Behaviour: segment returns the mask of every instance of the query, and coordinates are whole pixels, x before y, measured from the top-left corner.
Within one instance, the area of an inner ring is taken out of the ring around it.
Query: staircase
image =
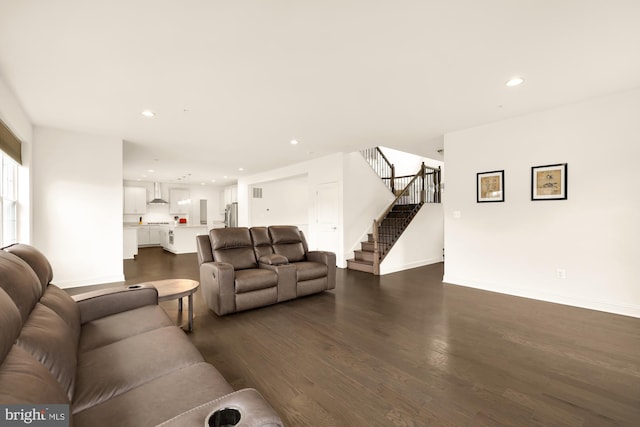
[[[396,197],[395,199],[381,217],[373,220],[372,233],[369,233],[366,241],[361,242],[361,250],[354,250],[354,258],[347,261],[347,268],[379,275],[381,262],[402,234],[424,203],[440,203],[440,170],[426,167],[423,162],[419,171],[414,175],[410,176],[396,177],[394,165],[390,164],[379,148],[363,150],[363,155]]]
[[[380,223],[378,230],[378,251],[380,259],[384,258],[395,242],[417,213],[422,204],[399,204],[394,206],[387,214]],[[354,251],[354,259],[347,260],[347,268],[365,272],[374,273],[375,242],[373,233],[369,233],[366,241],[361,242],[361,249]]]

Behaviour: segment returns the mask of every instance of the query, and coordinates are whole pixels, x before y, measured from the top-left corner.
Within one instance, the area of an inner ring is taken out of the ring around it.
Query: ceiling
[[[396,1],[342,0],[338,1],[248,0],[225,1],[203,0],[0,0],[0,77],[10,86],[35,125],[120,137],[124,140],[124,179],[170,182],[183,181],[223,184],[242,176],[333,153],[383,145],[439,160],[445,133],[640,86],[640,1],[600,0],[418,0]],[[525,78],[522,86],[507,88],[504,83],[515,74]],[[148,108],[157,114],[149,119],[140,113]]]

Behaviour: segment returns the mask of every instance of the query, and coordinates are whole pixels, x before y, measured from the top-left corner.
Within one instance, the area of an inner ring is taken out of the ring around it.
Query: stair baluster
[[[386,183],[386,179],[380,173],[374,163],[385,165],[383,169],[391,175],[389,181],[388,186],[396,197],[381,217],[373,220],[372,233],[369,234],[367,241],[361,243],[361,250],[355,251],[355,258],[348,261],[348,268],[372,273],[376,275],[380,275],[380,265],[382,261],[424,203],[440,203],[440,169],[427,168],[423,162],[416,175],[404,177],[396,177],[394,167],[379,149],[377,147],[362,151],[363,155]],[[395,191],[398,182],[410,180],[406,185],[402,185],[402,190],[397,195]]]

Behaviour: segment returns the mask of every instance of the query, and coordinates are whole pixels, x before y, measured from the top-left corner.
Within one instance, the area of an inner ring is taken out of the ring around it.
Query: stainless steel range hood
[[[156,182],[154,184],[154,196],[153,200],[150,201],[149,204],[168,204],[168,202],[162,199],[160,183]]]

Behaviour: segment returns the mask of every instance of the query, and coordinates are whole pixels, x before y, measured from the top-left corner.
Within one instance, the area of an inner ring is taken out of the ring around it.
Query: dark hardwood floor
[[[189,338],[235,388],[252,387],[258,389],[289,426],[597,426],[640,426],[640,319],[614,315],[450,285],[442,285],[443,265],[438,264],[380,277],[339,269],[336,290],[260,309],[219,317],[207,309],[200,289],[195,296],[195,327]],[[196,255],[173,255],[156,248],[142,249],[136,261],[124,261],[127,283],[175,277],[199,279]],[[177,303],[170,301],[161,305],[178,321]]]

